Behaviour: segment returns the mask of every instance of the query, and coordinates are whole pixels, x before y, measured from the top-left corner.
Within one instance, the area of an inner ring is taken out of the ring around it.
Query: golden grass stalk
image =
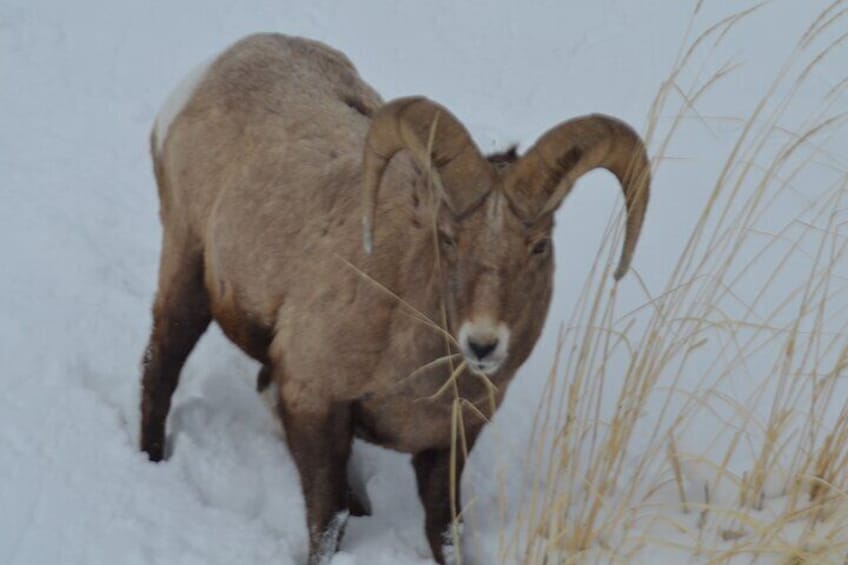
[[[848,172],[826,140],[845,120],[834,109],[834,90],[798,129],[786,128],[781,122],[816,68],[848,35],[827,36],[848,18],[844,0],[837,0],[814,18],[752,112],[739,121],[740,130],[701,213],[662,292],[648,298],[645,305],[622,316],[616,314],[616,286],[609,283],[609,269],[621,234],[617,217],[607,229],[603,254],[591,270],[568,324],[561,328],[552,370],[536,413],[526,472],[530,487],[519,500],[518,525],[502,533],[501,560],[528,563],[630,562],[647,546],[672,548],[696,562],[723,563],[737,556],[777,556],[782,563],[843,562],[848,542],[848,409],[835,394],[848,369],[844,272],[848,242],[843,211]],[[653,151],[655,174],[681,126],[692,117],[707,125],[697,105],[737,67],[727,63],[709,76],[698,72],[690,85],[681,83],[695,56],[725,40],[743,19],[756,16],[758,5],[725,18],[685,44],[650,108],[645,137]],[[703,453],[680,451],[681,441],[708,412],[715,410],[716,434]],[[800,193],[807,199],[797,218],[775,231],[761,228],[781,199]],[[835,183],[803,192],[794,184],[811,168],[824,166],[835,173]],[[747,398],[730,398],[719,386],[740,375],[764,383]],[[770,265],[755,292],[740,292],[767,260]],[[710,469],[699,485],[686,471],[693,465]],[[672,540],[651,534],[653,527],[669,527],[679,534]],[[676,507],[663,504],[658,494],[671,491],[679,498]],[[745,451],[751,467],[739,472],[732,463]],[[692,374],[700,375],[698,391],[682,388]],[[668,121],[669,106],[679,98],[679,108]],[[699,3],[689,26],[693,30]],[[714,353],[704,364],[705,351]]]

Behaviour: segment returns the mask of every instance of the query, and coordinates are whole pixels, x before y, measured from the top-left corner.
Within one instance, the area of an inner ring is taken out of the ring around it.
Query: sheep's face
[[[481,204],[462,218],[456,218],[446,211],[440,214],[438,232],[444,293],[451,329],[458,341],[461,352],[471,369],[492,376],[506,366],[515,368],[526,359],[541,330],[550,301],[553,269],[552,219],[551,214],[529,226],[520,220],[501,191],[496,189],[487,196]]]
[[[650,163],[642,139],[626,124],[609,116],[593,115],[568,120],[550,129],[520,158],[514,148],[486,159],[457,118],[441,106],[423,97],[406,97],[387,103],[374,115],[365,142],[363,161],[363,247],[371,253],[380,180],[393,156],[406,148],[417,165],[418,186],[413,191],[413,209],[435,210],[442,289],[450,328],[471,369],[487,374],[514,370],[529,354],[540,333],[550,300],[553,274],[551,234],[554,213],[580,176],[591,170],[604,167],[619,179],[627,207],[627,222],[622,255],[614,275],[617,280],[626,273],[641,229],[650,192]],[[417,226],[433,226],[416,219]],[[433,207],[434,196],[440,203]]]

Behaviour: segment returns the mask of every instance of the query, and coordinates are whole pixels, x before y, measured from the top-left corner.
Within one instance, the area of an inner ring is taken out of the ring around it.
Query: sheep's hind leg
[[[288,447],[298,469],[305,502],[310,543],[309,552],[309,564],[316,564],[336,551],[343,532],[348,512],[346,465],[350,454],[352,441],[351,411],[348,405],[326,403],[322,401],[316,391],[307,392],[292,384],[286,383],[281,386],[280,417],[284,426]]]
[[[165,441],[165,426],[173,394],[178,384],[180,371],[190,352],[211,321],[209,301],[203,281],[203,260],[200,252],[177,245],[166,231],[163,242],[158,289],[153,311],[153,328],[143,359],[143,370],[141,400],[141,431],[140,448],[148,454],[150,461],[159,461],[164,457]]]
[[[266,405],[272,414],[278,414],[279,402],[279,397],[277,384],[273,381],[273,371],[270,365],[264,364],[258,373],[256,379],[256,390],[264,404]]]
[[[263,365],[257,375],[256,382],[256,389],[258,393],[262,394],[267,392],[272,382],[272,371],[270,365]]]

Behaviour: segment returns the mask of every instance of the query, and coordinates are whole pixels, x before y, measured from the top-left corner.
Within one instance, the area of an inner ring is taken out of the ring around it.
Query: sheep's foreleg
[[[348,405],[321,405],[320,399],[311,396],[306,403],[285,393],[291,388],[284,385],[281,389],[280,416],[282,420],[289,449],[298,469],[305,501],[307,522],[310,541],[309,564],[317,564],[324,557],[335,552],[342,535],[348,509],[346,467],[352,444],[351,412]]]
[[[415,470],[419,495],[425,510],[425,532],[435,560],[440,564],[444,564],[443,544],[451,539],[446,536],[453,519],[451,504],[451,497],[450,486],[451,481],[450,462],[450,449],[434,449],[420,452],[415,454],[412,459],[412,463]],[[460,509],[460,495],[459,484],[465,458],[460,454],[456,461],[456,507]]]

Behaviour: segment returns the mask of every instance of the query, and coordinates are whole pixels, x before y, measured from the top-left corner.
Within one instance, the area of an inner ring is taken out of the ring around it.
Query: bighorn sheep
[[[426,534],[436,561],[443,562],[443,536],[458,502],[450,484],[452,417],[455,394],[462,398],[461,413],[468,449],[503,398],[510,380],[529,354],[541,331],[552,293],[552,215],[580,176],[598,166],[613,172],[621,183],[627,207],[625,242],[615,278],[626,274],[649,201],[649,162],[641,139],[631,128],[614,118],[594,115],[563,122],[546,133],[521,158],[513,151],[486,159],[461,124],[447,109],[421,96],[383,102],[343,54],[315,41],[264,33],[241,40],[188,80],[160,115],[151,138],[164,234],[152,332],[143,362],[140,446],[154,462],[163,458],[165,422],[184,361],[213,318],[243,351],[264,365],[259,380],[278,384],[278,410],[304,492],[312,563],[324,547],[336,548],[337,538],[328,539],[334,516],[354,505],[344,471],[354,435],[411,455],[426,516]],[[436,394],[451,375],[455,376],[448,393]]]

